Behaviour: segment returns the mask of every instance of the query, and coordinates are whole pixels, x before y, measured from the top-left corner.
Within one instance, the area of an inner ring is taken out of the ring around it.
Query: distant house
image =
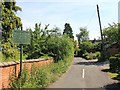
[[[115,43],[110,46],[106,48],[106,55],[108,56],[112,56],[116,54],[119,54],[120,52],[120,43]]]

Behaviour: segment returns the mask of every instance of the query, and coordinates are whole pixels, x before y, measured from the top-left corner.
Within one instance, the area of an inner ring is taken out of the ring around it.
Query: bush
[[[83,58],[88,59],[86,60],[96,59],[100,56],[100,52],[95,52],[97,53],[87,53],[83,54]]]
[[[57,61],[64,59],[65,56],[69,56],[70,54],[71,53],[75,53],[70,51],[72,50],[71,49],[74,51],[74,43],[69,37],[63,36],[45,36],[44,38],[42,37],[38,40],[35,39],[34,43],[33,43],[30,45],[26,46],[24,51],[25,53],[25,50],[28,55],[27,59],[31,59],[34,58],[32,59],[40,58],[42,56],[50,56],[54,58],[55,62],[59,62]],[[32,50],[29,50],[30,49]]]
[[[59,60],[63,60],[65,56],[69,56],[71,53],[74,54],[74,45],[71,39],[64,36],[62,37],[53,37],[49,38],[46,42],[46,46],[45,44],[46,47],[47,48],[42,50],[43,53],[48,55],[49,56],[55,57],[54,58],[55,62],[58,62]],[[72,53],[71,51],[72,49]]]
[[[85,51],[90,52],[92,49],[93,51],[94,46],[95,45],[91,43],[93,42],[86,41],[84,42],[82,42],[80,46],[80,48],[84,53]]]
[[[12,59],[16,59],[17,57],[15,56],[18,56],[19,52],[16,48],[15,45],[11,46],[11,43],[7,42],[7,43],[2,44],[2,51],[3,57],[4,57],[6,61],[8,61]],[[14,47],[14,48],[13,49],[13,47]]]
[[[113,72],[120,73],[120,59],[119,55],[115,55],[115,56],[110,57],[109,61],[110,59],[110,70]],[[118,57],[115,57],[116,56]]]

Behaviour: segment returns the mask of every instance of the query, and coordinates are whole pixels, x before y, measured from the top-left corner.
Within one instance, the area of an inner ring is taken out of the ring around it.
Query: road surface
[[[96,63],[93,61],[88,61],[81,58],[74,58],[74,62],[73,64],[67,72],[68,73],[66,73],[61,77],[60,78],[60,79],[48,87],[49,88],[117,88],[117,89],[119,88],[120,90],[120,87],[117,86],[119,85],[115,84],[119,81],[113,80],[111,79],[106,72],[101,71],[103,68],[104,67],[103,64],[97,63]]]

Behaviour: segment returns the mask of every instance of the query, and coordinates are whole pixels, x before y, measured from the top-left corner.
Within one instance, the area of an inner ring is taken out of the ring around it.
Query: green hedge
[[[120,73],[120,54],[116,54],[115,56],[110,57],[109,61],[110,59],[110,70],[113,72]]]

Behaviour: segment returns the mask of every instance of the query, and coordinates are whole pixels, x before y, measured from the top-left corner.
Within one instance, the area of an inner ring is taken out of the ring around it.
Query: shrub
[[[110,69],[112,72],[117,72],[117,73],[120,73],[120,58],[119,55],[115,55],[115,56],[110,57],[109,61],[110,60]],[[116,57],[115,57],[116,56]]]
[[[93,50],[94,46],[95,45],[88,41],[84,41],[86,42],[82,42],[80,46],[80,48],[84,53],[84,51],[91,52],[89,51]]]
[[[65,56],[69,56],[71,53],[74,54],[74,45],[71,39],[64,36],[60,37],[50,37],[46,42],[46,46],[45,44],[46,48],[47,49],[44,49],[40,52],[44,52],[43,53],[48,55],[49,56],[54,57],[55,62],[58,62],[59,60],[63,60]]]
[[[89,53],[85,52],[87,53],[83,54],[83,58],[88,59],[86,60],[96,59],[100,56],[100,52],[93,53]]]
[[[24,47],[26,48],[33,47],[30,52],[27,50],[28,52],[28,59],[31,58],[40,58],[42,56],[50,56],[54,58],[55,62],[59,62],[57,61],[64,59],[65,56],[69,56],[71,53],[74,53],[74,43],[69,37],[63,36],[56,37],[54,36],[50,36],[50,37],[45,39],[43,43],[42,40],[38,40],[38,43],[36,42],[37,43],[30,46]],[[71,51],[72,49],[72,52]]]
[[[18,58],[17,55],[18,57],[19,52],[16,48],[15,50],[16,47],[15,46],[11,46],[11,44],[9,42],[7,43],[2,44],[2,49],[3,47],[2,52],[3,56],[6,61],[8,61],[12,59],[14,59],[14,60]],[[13,47],[14,47],[14,48],[13,49]]]

